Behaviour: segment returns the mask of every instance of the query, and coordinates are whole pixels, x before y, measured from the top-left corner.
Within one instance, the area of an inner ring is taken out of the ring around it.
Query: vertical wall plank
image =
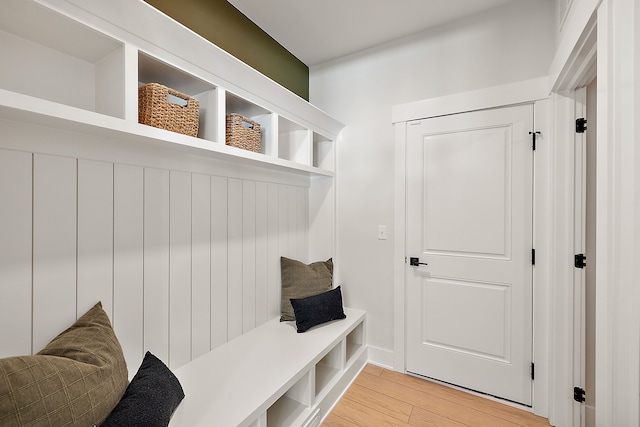
[[[228,231],[228,182],[227,178],[213,176],[211,180],[211,335],[211,349],[215,348],[228,341]]]
[[[192,250],[191,239],[191,174],[186,172],[170,171],[170,294],[169,298],[170,306],[169,319],[170,323],[169,338],[170,349],[169,366],[174,369],[183,365],[191,360],[191,254]]]
[[[243,232],[242,228],[243,222],[242,205],[243,201],[242,194],[243,185],[242,180],[229,178],[228,183],[228,241],[227,239],[228,250],[228,341],[242,334],[243,330],[243,298],[242,265],[243,255],[242,240]]]
[[[144,168],[117,164],[114,167],[114,226],[113,303],[114,308],[112,321],[115,332],[121,344],[129,370],[129,378],[134,375],[142,360],[144,354],[143,339],[144,324],[143,313],[144,246]]]
[[[113,315],[112,306],[113,282],[113,163],[79,159],[78,164],[78,190],[77,263],[77,287],[78,297],[77,317],[81,316],[97,302],[101,300],[103,308],[112,319]]]
[[[144,322],[144,348],[153,353],[165,363],[169,363],[169,171],[147,168],[144,175]]]
[[[280,307],[281,303],[280,292],[281,287],[280,274],[280,257],[281,253],[279,245],[279,186],[270,182],[268,185],[268,248],[268,271],[267,275],[268,287],[268,318],[270,319],[280,315],[281,311]]]
[[[296,219],[295,224],[296,252],[299,259],[305,259],[309,262],[314,262],[320,260],[309,259],[308,242],[308,224],[309,212],[308,193],[306,187],[295,187],[294,193],[295,195],[295,205]]]
[[[300,249],[298,245],[299,241],[298,231],[298,212],[299,204],[297,188],[290,185],[289,189],[288,212],[288,225],[289,229],[288,233],[289,243],[289,250],[293,258],[301,261],[308,262],[308,260],[300,253]]]
[[[295,259],[295,254],[290,250],[289,227],[290,223],[289,214],[289,199],[290,187],[286,185],[279,185],[279,206],[278,210],[279,214],[279,220],[278,224],[279,234],[279,240],[280,254],[285,257]]]
[[[256,182],[255,193],[255,261],[256,303],[255,318],[256,326],[264,323],[271,318],[269,316],[268,281],[268,261],[269,257],[268,234],[268,184],[263,182]],[[277,257],[277,252],[270,256]]]
[[[193,174],[192,179],[192,287],[192,358],[195,358],[211,350],[211,179],[209,175]]]
[[[0,221],[0,358],[11,356],[31,354],[32,313],[31,309],[32,293],[32,154],[18,151],[0,150]]]
[[[243,334],[256,327],[256,181],[244,180],[242,195],[243,199],[242,206],[242,275],[243,325]]]
[[[33,351],[37,352],[59,333],[75,321],[76,305],[76,267],[77,161],[73,158],[34,154],[33,241]]]

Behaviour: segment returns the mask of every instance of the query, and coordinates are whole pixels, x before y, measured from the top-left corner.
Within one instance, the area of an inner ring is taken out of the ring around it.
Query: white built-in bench
[[[317,426],[367,362],[367,348],[365,342],[365,311],[345,308],[346,319],[323,324],[303,333],[296,333],[295,322],[281,322],[276,318],[192,361],[174,371],[184,390],[186,396],[172,417],[170,427],[224,426],[278,427],[295,426]]]

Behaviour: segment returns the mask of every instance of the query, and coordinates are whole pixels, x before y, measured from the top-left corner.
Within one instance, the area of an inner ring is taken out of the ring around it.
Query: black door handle
[[[418,257],[410,257],[410,264],[411,266],[428,265],[428,263],[422,263],[418,261],[420,261]]]

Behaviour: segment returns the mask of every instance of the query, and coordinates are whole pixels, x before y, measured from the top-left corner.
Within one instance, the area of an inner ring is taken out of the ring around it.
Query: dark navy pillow
[[[106,427],[167,427],[174,411],[185,396],[182,388],[178,380],[168,367],[159,359],[150,352],[146,352],[142,364],[126,390],[121,400],[101,426]]]
[[[346,318],[343,308],[341,291],[340,286],[333,289],[317,295],[296,299],[290,299],[294,311],[296,324],[298,333],[304,332],[317,325],[331,321]]]

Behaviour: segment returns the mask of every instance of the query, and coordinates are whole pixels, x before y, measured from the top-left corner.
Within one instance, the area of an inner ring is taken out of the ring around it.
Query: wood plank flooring
[[[373,427],[382,426],[469,427],[549,427],[547,420],[520,409],[481,397],[460,391],[435,383],[368,364],[354,382],[323,423],[321,427],[349,427],[360,426]]]

